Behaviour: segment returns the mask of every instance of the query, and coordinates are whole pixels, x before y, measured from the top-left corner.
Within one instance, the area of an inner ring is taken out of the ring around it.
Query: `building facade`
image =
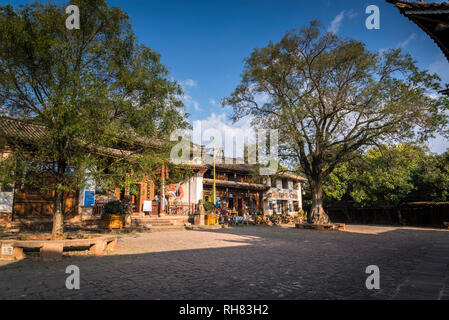
[[[246,212],[270,215],[278,213],[293,214],[299,212],[302,208],[302,185],[306,182],[305,178],[291,173],[281,172],[273,176],[257,176],[257,167],[246,164],[235,164],[216,164],[215,171],[216,199],[216,206],[222,208],[226,208],[235,213],[242,214]],[[213,166],[204,164],[195,164],[191,166],[196,174],[187,182],[181,185],[184,190],[191,190],[180,200],[185,203],[187,202],[197,205],[200,200],[212,202],[214,181],[213,172]]]
[[[204,163],[201,159],[196,159],[188,166],[193,173],[187,180],[176,183],[167,183],[170,173],[168,169],[163,167],[158,169],[156,173],[162,177],[158,183],[147,179],[137,183],[133,189],[138,191],[132,193],[128,190],[115,189],[107,192],[101,191],[94,181],[89,181],[79,190],[64,195],[64,210],[67,220],[75,222],[98,218],[101,214],[105,203],[112,200],[131,200],[134,218],[159,218],[165,216],[180,216],[187,217],[195,212],[200,201],[212,201],[213,197],[214,173],[212,165]],[[215,169],[216,205],[221,208],[226,208],[235,213],[242,215],[246,212],[269,215],[278,213],[293,214],[302,209],[302,184],[306,182],[305,178],[289,173],[281,172],[273,176],[257,176],[257,166],[240,163],[242,159],[222,159],[223,163],[217,163]],[[0,223],[19,221],[51,221],[53,213],[54,199],[54,193],[50,190],[46,192],[24,185],[3,185],[0,191]],[[14,137],[23,136],[20,142],[27,141],[31,143],[35,135],[40,135],[46,128],[18,120],[2,118],[0,122],[0,128],[4,137]],[[0,147],[2,161],[12,154],[15,150],[3,142]]]

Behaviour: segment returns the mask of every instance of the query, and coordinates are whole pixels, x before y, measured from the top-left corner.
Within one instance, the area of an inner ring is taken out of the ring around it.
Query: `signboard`
[[[141,211],[146,212],[151,212],[152,210],[152,201],[144,201],[143,204],[143,210]]]
[[[13,253],[13,247],[8,247],[2,246],[1,254],[4,255],[6,255],[11,256]]]
[[[85,191],[84,196],[84,206],[89,207],[93,207],[95,204],[95,191]]]

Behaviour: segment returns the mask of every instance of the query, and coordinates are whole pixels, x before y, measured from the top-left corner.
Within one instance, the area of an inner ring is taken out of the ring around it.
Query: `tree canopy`
[[[70,3],[78,6],[80,11],[80,29],[67,30],[65,23],[67,16],[64,5],[33,3],[14,8],[10,5],[0,6],[0,101],[3,115],[28,121],[45,126],[45,134],[35,138],[31,148],[21,143],[13,146],[16,163],[20,162],[29,169],[34,164],[50,163],[53,167],[45,172],[53,176],[55,194],[54,237],[60,237],[62,233],[62,219],[61,206],[63,193],[77,188],[84,183],[88,175],[106,180],[112,178],[128,183],[144,175],[151,175],[155,167],[166,161],[165,155],[168,151],[165,142],[172,130],[187,127],[186,116],[180,97],[182,93],[181,86],[170,78],[167,68],[161,64],[159,53],[139,43],[129,22],[129,17],[119,8],[108,6],[105,0],[77,0]],[[16,165],[17,179],[23,179],[24,173],[17,170],[20,166]],[[76,174],[67,170],[69,166],[77,167]],[[110,149],[121,151],[111,156]]]
[[[327,223],[329,220],[322,207],[322,187],[324,179],[335,170],[338,164],[350,160],[359,150],[371,146],[400,141],[425,140],[447,124],[448,99],[435,95],[440,88],[440,81],[438,77],[418,68],[410,55],[396,48],[382,52],[371,52],[359,41],[340,37],[331,33],[323,33],[321,23],[313,21],[310,26],[287,32],[279,42],[270,42],[266,47],[254,50],[245,62],[241,83],[229,97],[223,100],[223,105],[232,105],[234,121],[246,116],[252,117],[253,125],[265,128],[278,129],[281,145],[280,154],[287,160],[299,165],[308,179],[312,192],[312,210],[308,221],[315,223]]]
[[[325,180],[323,187],[325,202],[330,205],[342,200],[355,206],[383,208],[391,208],[399,206],[402,202],[444,202],[449,201],[449,152],[442,154],[429,153],[428,148],[413,144],[406,143],[392,146],[384,145],[371,149],[348,162],[339,164],[336,168]]]

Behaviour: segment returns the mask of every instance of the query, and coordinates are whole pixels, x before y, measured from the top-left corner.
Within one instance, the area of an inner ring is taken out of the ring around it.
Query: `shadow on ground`
[[[396,229],[380,234],[366,234],[342,232],[324,232],[274,227],[251,226],[228,229],[157,233],[121,236],[117,253],[102,257],[64,257],[63,261],[50,263],[34,262],[27,259],[0,267],[0,299],[209,299],[216,300],[239,299],[391,299],[395,297],[402,284],[435,244],[449,240],[449,233],[435,230]],[[366,289],[365,283],[367,276],[364,271],[368,265],[378,265],[381,271],[381,289],[372,291]],[[79,266],[81,273],[81,290],[69,290],[64,286],[68,275],[64,272],[69,265]],[[446,279],[441,279],[442,287]],[[443,259],[449,260],[447,254]]]

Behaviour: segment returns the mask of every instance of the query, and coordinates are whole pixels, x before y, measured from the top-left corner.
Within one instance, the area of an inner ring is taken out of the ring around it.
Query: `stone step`
[[[188,229],[184,226],[153,226],[150,228],[150,232],[160,232],[177,231],[184,231]]]

